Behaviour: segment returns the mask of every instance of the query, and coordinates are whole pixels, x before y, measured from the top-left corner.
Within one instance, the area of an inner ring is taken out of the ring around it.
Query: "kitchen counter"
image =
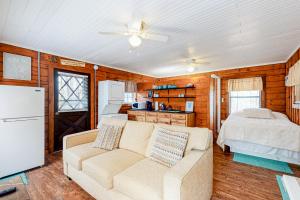
[[[155,123],[160,123],[173,125],[180,126],[194,127],[195,123],[195,114],[194,112],[176,111],[161,110],[157,111],[148,111],[145,109],[131,109],[127,111],[128,113],[128,118],[129,120]]]

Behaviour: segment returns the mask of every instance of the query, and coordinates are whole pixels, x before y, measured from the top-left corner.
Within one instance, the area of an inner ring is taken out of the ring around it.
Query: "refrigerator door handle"
[[[26,121],[30,121],[39,120],[35,118],[29,118],[27,119],[3,119],[3,122],[7,123],[12,122],[19,122]]]

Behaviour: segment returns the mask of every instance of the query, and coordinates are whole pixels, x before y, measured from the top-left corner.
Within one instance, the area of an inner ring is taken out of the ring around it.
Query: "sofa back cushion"
[[[150,157],[151,153],[151,149],[152,149],[156,139],[158,131],[160,127],[163,128],[173,131],[187,132],[189,135],[188,142],[185,150],[184,155],[187,155],[192,149],[203,150],[203,151],[208,149],[212,144],[212,134],[210,130],[206,128],[188,127],[160,124],[155,124],[155,128],[152,135],[146,150],[146,157]]]
[[[183,158],[189,136],[189,133],[185,132],[175,131],[167,129],[161,127],[157,127],[156,130],[156,138],[151,150],[150,158],[155,161],[168,167],[172,167],[173,166],[179,161]]]
[[[116,118],[102,117],[100,122],[97,127],[99,130],[99,128],[101,124],[114,125],[124,127],[126,125],[127,121],[128,120],[118,119]]]
[[[154,128],[154,125],[151,123],[142,122],[134,121],[128,121],[125,126],[123,130],[123,131],[119,145],[119,148],[127,149],[140,154],[145,155],[146,149],[148,145],[148,143]]]
[[[96,138],[93,144],[92,143],[92,147],[105,149],[106,150],[112,150],[118,147],[119,147],[119,143],[121,136],[123,128],[122,126],[106,124],[101,124]]]

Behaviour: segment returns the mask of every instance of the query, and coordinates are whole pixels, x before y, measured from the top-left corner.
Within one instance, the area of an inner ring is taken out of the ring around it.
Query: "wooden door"
[[[58,151],[62,149],[63,137],[67,135],[88,130],[90,130],[90,94],[89,75],[73,73],[65,71],[54,70],[54,97],[55,101],[54,130],[54,151]]]

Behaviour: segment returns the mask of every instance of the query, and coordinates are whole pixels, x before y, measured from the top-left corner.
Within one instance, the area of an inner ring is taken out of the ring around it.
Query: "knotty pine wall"
[[[211,74],[215,74],[221,77],[221,94],[224,101],[221,103],[221,118],[226,119],[229,114],[229,106],[227,86],[228,79],[235,78],[243,78],[260,76],[263,77],[264,83],[263,101],[262,106],[271,109],[274,111],[285,113],[286,109],[286,95],[285,93],[286,89],[284,84],[286,70],[285,63],[277,64],[261,66],[240,68],[238,69],[225,70],[208,73],[202,73],[191,75],[156,79],[155,85],[174,84],[180,87],[182,87],[189,83],[193,83],[196,88],[190,94],[195,96],[194,110],[196,114],[196,126],[201,127],[210,127],[210,98],[209,100],[210,92],[210,84],[211,80],[210,78]],[[185,101],[182,99],[173,99],[168,102],[162,98],[160,101],[172,106],[174,108],[184,110],[185,106]],[[146,96],[146,93],[142,91],[152,86],[148,84],[139,84],[140,95]]]
[[[160,78],[155,80],[155,85],[175,84],[179,87],[183,87],[189,83],[193,83],[196,88],[194,89],[187,89],[187,93],[186,96],[195,96],[194,103],[194,109],[196,113],[196,119],[195,125],[199,127],[209,127],[209,91],[210,77],[206,74],[200,74],[198,75],[184,76],[165,78]],[[164,102],[166,105],[170,105],[173,109],[177,109],[184,110],[185,108],[185,99],[169,99],[169,103],[166,98],[155,99],[160,102]],[[138,95],[144,96],[148,94],[143,91],[152,87],[149,83],[147,84],[138,84],[138,88],[141,93]],[[177,90],[175,91],[170,91],[170,96],[176,96],[180,93],[185,92],[182,90]],[[167,91],[160,92],[160,96],[168,96]]]
[[[262,76],[264,80],[264,101],[263,103],[266,107],[279,112],[286,113],[295,122],[299,124],[300,120],[300,114],[298,109],[292,109],[291,105],[291,89],[284,87],[284,79],[289,67],[293,65],[300,57],[300,49],[290,59],[287,63],[262,66],[219,71],[210,73],[204,73],[185,76],[181,76],[155,79],[150,77],[105,67],[100,67],[96,74],[96,81],[107,80],[131,80],[138,83],[138,99],[144,101],[147,94],[144,89],[152,88],[152,85],[175,84],[178,86],[184,86],[189,83],[193,83],[196,87],[195,89],[188,89],[189,96],[195,96],[196,127],[209,127],[210,123],[209,105],[210,85],[210,74],[216,74],[222,78],[222,97],[224,101],[221,106],[222,112],[222,120],[228,116],[228,103],[227,80],[231,78],[241,78],[257,76]],[[37,86],[38,82],[37,57],[37,52],[35,51],[10,45],[0,43],[0,84],[30,86]],[[87,63],[85,68],[68,66],[62,66],[59,61],[60,57],[44,53],[41,53],[41,86],[45,88],[45,124],[46,150],[50,150],[53,142],[51,132],[53,132],[53,121],[51,115],[53,115],[53,99],[53,69],[62,69],[77,72],[83,72],[89,74],[91,78],[91,127],[95,127],[94,120],[94,105],[94,94],[94,75],[93,64]],[[6,52],[21,55],[32,57],[32,81],[3,80],[3,52]],[[182,99],[171,99],[167,104],[171,105],[174,109],[179,109],[184,110],[186,102]],[[124,105],[121,112],[125,113],[129,106]],[[98,88],[95,96],[98,97]],[[166,101],[166,99],[160,99],[160,101]],[[177,96],[176,92],[172,95]]]
[[[300,125],[300,109],[295,109],[291,106],[293,106],[293,99],[294,91],[294,87],[287,87],[286,92],[286,113],[290,119],[290,120],[299,125]],[[286,75],[288,75],[289,69],[291,67],[300,59],[300,47],[289,59],[286,64]]]
[[[61,57],[44,53],[41,53],[41,58],[40,62],[41,70],[41,87],[45,88],[45,132],[46,144],[45,146],[46,152],[52,152],[53,148],[54,118],[54,101],[53,74],[55,69],[67,70],[73,72],[78,72],[85,73],[90,75],[90,82],[91,88],[90,95],[91,103],[90,101],[91,109],[91,126],[93,129],[96,125],[94,123],[94,118],[95,114],[94,111],[95,105],[97,109],[97,102],[94,106],[94,95],[98,98],[98,87],[95,95],[94,92],[94,75],[93,64],[86,63],[85,68],[61,65],[59,61]],[[36,86],[38,85],[38,60],[37,62],[38,53],[39,52],[27,49],[6,44],[0,43],[0,84],[3,85]],[[3,79],[3,52],[21,55],[28,56],[32,58],[32,81],[7,80]],[[96,81],[105,80],[131,80],[140,83],[153,82],[154,78],[137,74],[136,74],[101,66],[96,74]],[[129,106],[124,105],[123,111],[124,113]]]
[[[229,79],[238,78],[258,77],[262,77],[264,85],[264,89],[262,93],[262,107],[268,108],[274,111],[278,112],[285,113],[285,106],[286,108],[285,99],[285,89],[286,91],[285,82],[285,65],[283,62],[282,64],[264,65],[266,66],[251,67],[236,69],[220,71],[214,73],[221,77],[221,94],[223,101],[221,104],[221,119],[226,119],[229,114],[229,104],[228,81]]]

